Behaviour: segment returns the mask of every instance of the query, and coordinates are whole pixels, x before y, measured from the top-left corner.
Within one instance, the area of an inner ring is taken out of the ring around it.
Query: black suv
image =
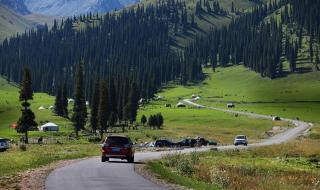
[[[172,142],[168,140],[157,140],[155,143],[155,147],[172,147],[176,145]]]

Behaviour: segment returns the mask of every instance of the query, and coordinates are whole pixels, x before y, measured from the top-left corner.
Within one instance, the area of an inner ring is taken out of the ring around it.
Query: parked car
[[[275,116],[271,119],[273,119],[273,121],[277,121],[281,120],[279,116]]]
[[[177,146],[187,146],[194,147],[196,145],[197,141],[196,139],[192,139],[186,138],[188,139],[184,139],[176,143]]]
[[[235,146],[242,145],[247,146],[248,142],[248,140],[246,136],[244,135],[237,135],[234,140],[234,144]]]
[[[204,138],[203,137],[199,137],[195,140],[197,141],[197,145],[200,146],[204,146],[208,145],[208,141]]]
[[[132,140],[131,142],[130,138],[122,136],[118,136],[112,135],[113,136],[108,136],[104,142],[103,146],[102,147],[102,152],[101,161],[104,162],[109,161],[110,158],[126,159],[129,163],[133,163],[134,161],[134,150]]]
[[[10,146],[9,143],[9,139],[0,138],[0,151],[3,152],[1,151],[5,151],[10,148],[8,147]]]
[[[157,140],[155,143],[155,147],[171,147],[175,146],[175,143],[172,142],[168,140]]]

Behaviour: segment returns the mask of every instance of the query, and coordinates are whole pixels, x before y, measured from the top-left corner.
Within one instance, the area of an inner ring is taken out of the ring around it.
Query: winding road
[[[106,163],[102,163],[98,157],[95,157],[78,162],[55,170],[49,174],[45,184],[45,189],[52,190],[111,190],[164,190],[165,188],[151,182],[134,172],[134,164],[129,164],[124,161],[112,160]],[[284,132],[267,139],[262,140],[258,143],[250,144],[246,147],[240,146],[236,147],[232,145],[222,146],[217,146],[217,150],[238,149],[263,146],[278,144],[294,139],[310,128],[311,124],[301,121],[281,118],[284,120],[293,123],[296,127],[290,129]],[[212,107],[208,107],[194,103],[190,100],[186,99],[180,102],[200,108],[205,108],[209,110],[214,110],[221,111],[233,114],[245,115],[249,117],[265,119],[272,119],[272,116],[263,115],[245,112],[224,109]],[[161,158],[163,155],[169,152],[144,152],[135,154],[135,164],[139,164],[145,160]],[[175,151],[174,152],[188,153],[192,151],[207,151],[211,149],[208,146],[203,148],[191,148]]]

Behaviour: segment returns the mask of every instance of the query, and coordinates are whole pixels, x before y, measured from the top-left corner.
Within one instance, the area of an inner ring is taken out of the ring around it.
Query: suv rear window
[[[246,136],[238,136],[235,138],[240,139],[246,139]]]
[[[115,145],[121,145],[130,144],[131,141],[127,138],[125,137],[108,137],[105,142],[105,143]]]

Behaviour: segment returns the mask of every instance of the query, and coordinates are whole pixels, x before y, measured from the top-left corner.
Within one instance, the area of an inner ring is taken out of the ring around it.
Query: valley
[[[0,0],[0,138],[11,141],[11,147],[0,154],[0,169],[0,189],[28,189],[21,183],[28,178],[29,172],[41,171],[41,179],[33,180],[42,184],[40,189],[55,189],[76,187],[80,189],[167,189],[171,187],[201,189],[320,189],[320,151],[320,56],[320,16],[318,10],[320,3],[313,0],[275,0],[240,0],[236,1],[222,0],[111,0],[57,0],[36,0],[14,1]],[[113,159],[106,163],[101,161],[109,156],[105,151],[111,146],[111,151],[136,150],[135,164],[129,164]],[[133,141],[119,147],[108,143],[105,138],[112,135],[128,137]],[[42,125],[51,122],[57,125],[58,131],[36,130]],[[234,138],[239,135],[246,135],[245,146],[238,146]],[[58,169],[55,164],[69,159],[71,163]],[[172,145],[157,146],[157,140],[168,140]],[[181,143],[187,139],[195,140],[195,144]],[[204,138],[210,145],[200,144],[200,137]],[[40,168],[50,165],[51,169],[44,172]]]

